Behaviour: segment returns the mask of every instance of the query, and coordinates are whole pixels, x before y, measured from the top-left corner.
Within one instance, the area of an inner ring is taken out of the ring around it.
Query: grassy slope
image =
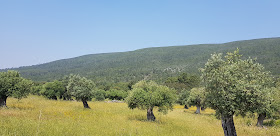
[[[258,62],[262,64],[275,75],[280,75],[280,38],[268,38],[266,39],[262,39],[239,41],[222,44],[205,44],[199,45],[179,46],[163,47],[142,49],[134,51],[118,53],[97,54],[87,55],[69,59],[60,60],[49,63],[27,67],[23,67],[15,70],[19,70],[24,77],[33,79],[35,81],[46,81],[60,78],[71,73],[79,74],[85,76],[98,82],[114,82],[136,80],[140,80],[145,78],[149,78],[153,80],[164,80],[169,76],[176,75],[180,71],[194,73],[198,73],[198,68],[203,67],[206,61],[210,58],[210,54],[215,52],[220,53],[232,52],[238,48],[240,48],[240,53],[243,54],[246,58],[249,56],[254,58],[258,57]]]
[[[150,122],[146,121],[145,111],[133,110],[128,109],[126,103],[89,102],[89,104],[92,108],[91,110],[87,109],[83,109],[81,102],[69,101],[57,101],[47,100],[41,97],[35,96],[30,96],[19,101],[12,98],[8,98],[8,109],[0,109],[0,135],[24,135],[29,136],[34,135],[38,135],[42,136],[47,135],[71,135],[76,136],[83,135],[120,135],[165,136],[180,136],[184,135],[197,136],[211,136],[223,135],[223,132],[220,121],[213,116],[214,111],[208,109],[200,115],[193,114],[195,109],[184,110],[182,106],[175,106],[174,110],[170,112],[166,115],[162,115],[155,112],[157,118],[157,122]],[[280,128],[278,127],[258,128],[254,126],[247,126],[248,119],[237,117],[235,121],[238,136],[280,135]]]

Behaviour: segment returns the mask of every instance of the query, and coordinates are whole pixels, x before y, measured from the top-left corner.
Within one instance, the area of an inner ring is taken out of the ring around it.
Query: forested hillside
[[[221,44],[206,44],[196,45],[180,46],[162,47],[141,49],[135,51],[115,53],[95,54],[82,56],[74,58],[60,60],[48,63],[14,69],[19,71],[23,77],[31,79],[35,81],[49,81],[60,78],[71,73],[79,74],[93,80],[98,83],[103,82],[118,82],[122,81],[124,82],[145,79],[151,79],[159,81],[162,81],[169,76],[177,75],[181,72],[198,73],[198,68],[203,67],[205,63],[209,58],[211,54],[215,52],[220,53],[232,52],[238,48],[240,49],[240,54],[244,54],[245,57],[257,58],[258,62],[264,65],[266,69],[270,71],[275,75],[280,75],[280,38],[267,38],[265,39],[259,39],[233,42]],[[9,69],[1,70],[2,72]]]

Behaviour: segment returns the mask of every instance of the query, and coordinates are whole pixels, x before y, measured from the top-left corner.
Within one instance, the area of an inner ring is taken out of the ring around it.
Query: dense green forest
[[[199,73],[198,68],[202,68],[212,53],[217,52],[222,53],[231,52],[239,48],[240,50],[240,54],[244,54],[245,57],[257,58],[257,62],[263,64],[267,70],[271,71],[273,75],[280,75],[280,38],[267,38],[265,39],[259,39],[233,42],[221,44],[208,44],[194,45],[180,46],[162,47],[141,49],[135,51],[114,53],[94,54],[82,56],[74,58],[60,60],[48,63],[38,65],[23,67],[12,69],[20,72],[23,77],[37,81],[52,81],[56,79],[60,79],[71,73],[80,75],[88,78],[92,80],[96,83],[104,83],[138,81],[144,79],[149,79],[157,81],[165,81],[167,77],[176,76],[183,72],[188,73]],[[0,71],[5,71],[10,69],[4,69]]]

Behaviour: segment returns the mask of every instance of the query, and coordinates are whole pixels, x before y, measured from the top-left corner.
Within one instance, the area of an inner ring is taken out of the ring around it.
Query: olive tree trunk
[[[198,114],[200,114],[200,108],[202,108],[198,105],[196,105],[197,109],[195,113]]]
[[[84,108],[86,108],[90,109],[90,108],[86,100],[82,100]]]
[[[153,113],[153,108],[148,108],[147,111],[147,120],[150,121],[155,121],[156,118],[155,117]]]
[[[6,107],[6,101],[8,97],[4,95],[5,96],[0,96],[0,107]]]
[[[260,115],[259,113],[258,120],[256,126],[261,127],[263,126],[263,122],[266,116],[266,114],[265,113],[261,113]]]
[[[234,127],[233,115],[229,116],[222,116],[222,126],[224,131],[224,135],[227,136],[237,136],[235,126]]]

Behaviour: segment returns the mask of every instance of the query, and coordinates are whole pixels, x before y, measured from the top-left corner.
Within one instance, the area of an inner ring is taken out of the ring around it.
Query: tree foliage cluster
[[[206,95],[206,99],[209,107],[215,110],[218,117],[222,118],[222,126],[224,130],[224,135],[236,135],[236,131],[234,125],[233,119],[233,115],[245,115],[249,112],[258,114],[258,125],[262,125],[262,122],[265,117],[273,111],[272,105],[273,101],[273,89],[271,89],[273,82],[272,76],[267,72],[265,71],[263,66],[251,58],[247,59],[242,59],[238,49],[232,53],[227,53],[223,60],[222,54],[213,54],[206,64],[202,70],[201,68],[203,80],[205,84]]]
[[[31,88],[31,92],[29,93],[36,95],[41,95],[46,97],[46,98],[55,100],[59,99],[64,100],[71,100],[73,96],[73,95],[76,96],[76,94],[71,94],[71,91],[67,87],[70,81],[70,79],[73,79],[73,76],[77,76],[83,79],[84,77],[83,78],[77,75],[69,75],[59,80],[55,80],[51,82],[35,83]],[[132,87],[132,83],[135,83],[133,82],[121,82],[108,85],[110,84],[103,85],[101,84],[98,88],[94,83],[94,92],[93,90],[91,94],[87,94],[93,97],[94,99],[98,101],[102,101],[106,99],[117,100],[123,100],[127,97],[128,93]],[[93,81],[89,80],[89,81],[93,83]],[[83,82],[85,81],[80,81]]]
[[[40,94],[50,99],[55,99],[53,100],[62,99],[67,100],[71,99],[70,95],[67,95],[68,93],[66,89],[66,88],[61,81],[56,80],[52,82],[48,82],[43,85],[42,88],[39,93]]]
[[[118,90],[114,89],[112,90],[106,91],[106,96],[105,94],[106,98],[108,98],[112,100],[123,100],[128,96],[128,92],[123,90]]]
[[[131,91],[126,99],[129,108],[134,109],[134,108],[138,108],[143,110],[147,110],[147,119],[153,121],[156,119],[153,113],[154,106],[155,107],[157,107],[159,112],[166,114],[168,110],[172,110],[174,102],[175,102],[176,98],[175,90],[171,89],[166,86],[160,85],[152,81],[140,81],[134,85],[132,91]]]
[[[194,88],[192,89],[191,90],[189,96],[186,103],[190,106],[196,106],[197,108],[196,112],[194,113],[198,114],[200,113],[200,109],[206,108],[206,99],[205,88]]]
[[[9,71],[5,72],[0,72],[0,107],[6,106],[6,101],[8,97],[14,97],[20,99],[23,97],[26,97],[29,93],[29,91],[32,85],[32,81],[25,79],[20,76],[19,72],[15,71]]]

